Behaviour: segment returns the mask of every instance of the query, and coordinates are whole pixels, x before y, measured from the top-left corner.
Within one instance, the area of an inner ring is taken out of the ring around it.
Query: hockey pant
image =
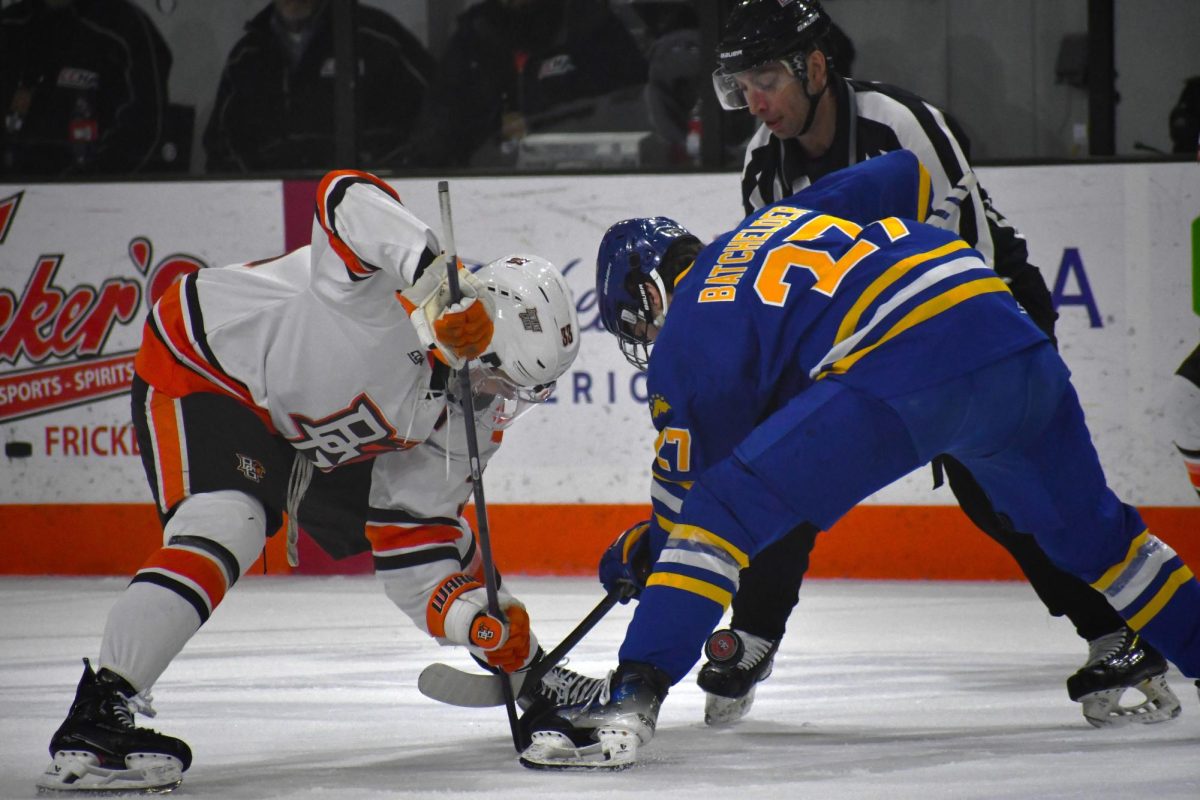
[[[1032,536],[1014,531],[1009,523],[995,513],[985,493],[965,467],[955,459],[943,456],[940,460],[947,480],[963,511],[978,528],[1006,549],[1018,564],[1035,592],[1053,616],[1065,616],[1070,619],[1080,637],[1089,641],[1114,631],[1123,626],[1123,621],[1103,595],[1078,578],[1056,567],[1045,554]],[[807,524],[794,529],[766,547],[740,574],[738,590],[733,599],[731,627],[773,640],[784,637],[787,620],[798,601],[799,591],[818,529]]]
[[[1175,552],[1148,531],[1136,510],[1120,501],[1108,487],[1067,370],[1048,342],[1028,349],[952,381],[899,396],[882,398],[835,378],[816,383],[758,426],[728,457],[704,473],[691,489],[631,621],[619,658],[658,665],[678,682],[697,661],[702,643],[732,599],[739,572],[753,556],[805,520],[825,530],[859,501],[945,452],[956,458],[973,474],[998,512],[1007,515],[1016,530],[1030,532],[1053,563],[1101,590],[1123,617],[1187,675],[1200,678],[1200,584]]]

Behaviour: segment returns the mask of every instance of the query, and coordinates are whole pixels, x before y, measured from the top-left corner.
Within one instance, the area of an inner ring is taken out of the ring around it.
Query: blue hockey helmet
[[[606,330],[618,337],[624,357],[637,368],[645,369],[648,363],[650,346],[657,329],[663,324],[668,298],[666,280],[672,280],[674,275],[664,275],[662,265],[672,245],[684,239],[698,243],[698,239],[678,223],[666,217],[625,219],[611,226],[603,237],[599,247],[596,269],[596,290],[600,319]],[[662,306],[656,311],[645,288],[646,282],[656,285]]]

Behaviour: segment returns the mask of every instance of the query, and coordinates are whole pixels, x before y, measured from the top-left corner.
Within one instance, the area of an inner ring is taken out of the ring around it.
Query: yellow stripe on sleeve
[[[652,471],[652,479],[660,483],[665,484],[677,485],[685,489],[690,490],[694,482],[691,480],[678,481],[665,478],[656,471]]]
[[[918,162],[919,177],[918,178],[918,196],[917,221],[922,222],[926,220],[932,189],[931,178],[928,172],[924,166]]]

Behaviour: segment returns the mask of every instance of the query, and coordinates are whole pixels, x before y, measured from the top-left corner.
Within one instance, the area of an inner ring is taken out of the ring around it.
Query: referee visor
[[[715,93],[722,107],[727,110],[736,110],[748,108],[748,92],[753,91],[768,95],[776,94],[788,86],[796,77],[788,61],[782,59],[772,61],[744,70],[732,73],[726,72],[723,67],[713,71],[712,80]]]

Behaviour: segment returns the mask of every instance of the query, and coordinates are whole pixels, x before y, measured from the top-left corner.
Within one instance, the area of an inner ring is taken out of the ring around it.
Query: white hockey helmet
[[[549,398],[556,381],[572,364],[578,352],[580,332],[573,297],[563,276],[554,265],[539,256],[524,254],[512,254],[493,261],[473,274],[491,295],[495,306],[493,339],[489,348],[470,368],[477,410],[490,397],[494,400],[495,426],[504,427],[530,407]]]

